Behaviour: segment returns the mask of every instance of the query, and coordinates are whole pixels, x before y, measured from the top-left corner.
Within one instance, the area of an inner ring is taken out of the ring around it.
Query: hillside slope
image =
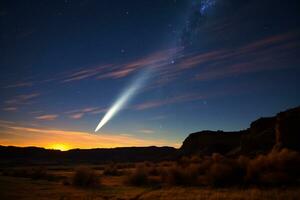
[[[203,131],[190,134],[184,141],[179,151],[181,155],[197,154],[201,154],[205,155],[214,153],[229,154],[255,154],[267,152],[273,148],[280,148],[285,147],[293,150],[300,151],[300,106],[280,113],[273,117],[261,118],[251,123],[250,127],[245,130],[234,132],[212,131]]]

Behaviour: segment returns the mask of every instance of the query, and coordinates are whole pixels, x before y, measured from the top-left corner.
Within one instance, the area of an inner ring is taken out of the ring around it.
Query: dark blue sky
[[[299,105],[300,99],[300,59],[299,55],[300,45],[300,3],[296,0],[281,1],[277,0],[164,0],[145,1],[105,0],[101,1],[91,0],[74,1],[70,0],[44,0],[40,1],[0,1],[0,77],[1,105],[0,116],[0,144],[25,146],[30,145],[51,147],[55,144],[64,144],[69,148],[78,147],[87,148],[94,147],[156,145],[167,145],[178,146],[189,133],[206,129],[217,130],[236,130],[248,128],[250,122],[262,116],[270,116],[280,111]],[[94,133],[94,129],[105,114],[122,93],[148,68],[153,68],[145,82],[120,112],[116,113],[99,132]]]

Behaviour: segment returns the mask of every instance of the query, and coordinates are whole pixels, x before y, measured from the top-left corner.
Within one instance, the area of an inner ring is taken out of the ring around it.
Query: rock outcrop
[[[276,145],[280,147],[283,147],[288,148],[294,150],[300,151],[300,107],[296,107],[298,108],[291,109],[287,111],[279,113],[276,118],[276,124],[275,128],[276,138]]]
[[[225,155],[242,154],[254,155],[267,152],[274,148],[288,148],[293,150],[300,151],[300,106],[280,113],[273,117],[261,118],[251,123],[250,128],[240,131],[234,132],[212,131],[203,131],[190,134],[184,141],[180,149],[180,155],[199,154],[206,155],[214,153],[220,153]]]
[[[213,131],[200,131],[202,132],[198,132],[190,134],[184,141],[182,146],[180,149],[180,154],[183,155],[196,154],[200,154],[204,155],[211,154],[217,152],[223,154],[225,154],[229,152],[240,145],[241,139],[241,138],[244,133],[243,131],[239,132],[233,132]]]

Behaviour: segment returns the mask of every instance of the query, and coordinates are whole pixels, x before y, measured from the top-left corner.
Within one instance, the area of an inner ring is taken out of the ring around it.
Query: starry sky
[[[248,128],[251,121],[263,116],[270,116],[289,108],[298,106],[300,102],[300,13],[300,4],[298,0],[151,0],[27,0],[5,0],[0,3],[0,145],[31,146],[65,149],[128,146],[170,146],[179,147],[184,139],[189,133],[204,130],[219,130],[232,131]],[[96,126],[122,94],[141,76],[145,76],[146,71],[147,77],[143,83],[137,83],[139,88],[132,97],[98,132],[94,132]]]

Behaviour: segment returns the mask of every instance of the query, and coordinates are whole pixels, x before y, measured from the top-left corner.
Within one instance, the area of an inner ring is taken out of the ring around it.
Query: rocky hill
[[[228,155],[243,154],[255,154],[267,152],[273,148],[281,148],[283,147],[295,150],[300,151],[300,106],[292,109],[282,112],[273,117],[261,118],[251,123],[250,128],[241,131],[235,132],[211,131],[203,131],[190,134],[184,141],[179,151],[181,155],[198,154],[203,154],[205,155],[215,153],[215,152]]]
[[[193,133],[188,136],[184,141],[180,149],[180,153],[184,155],[195,154],[203,154],[205,155],[210,154],[216,152],[224,154],[234,149],[240,145],[241,139],[241,138],[244,133],[243,131],[239,132],[233,132],[213,131],[200,131],[202,132]]]

